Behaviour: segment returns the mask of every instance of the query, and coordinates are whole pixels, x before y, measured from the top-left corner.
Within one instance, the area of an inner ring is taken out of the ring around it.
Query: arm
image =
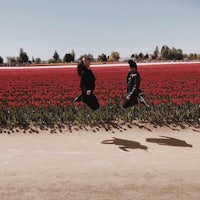
[[[81,75],[80,87],[83,95],[90,95],[91,94],[91,90],[89,89],[88,88],[88,79],[87,74],[84,70],[83,72],[82,70]]]
[[[129,83],[129,78],[130,74],[128,73],[126,77],[126,85],[127,89],[126,87],[127,93],[129,93],[129,88],[128,90],[129,85],[128,81]]]
[[[127,99],[131,99],[134,95],[138,93],[140,84],[140,76],[137,72],[137,74],[134,74],[134,76],[131,81],[132,83],[131,82],[132,88],[127,97]]]
[[[81,73],[80,86],[82,93],[82,94],[86,94],[87,89],[86,80],[86,75],[85,71],[82,71]]]

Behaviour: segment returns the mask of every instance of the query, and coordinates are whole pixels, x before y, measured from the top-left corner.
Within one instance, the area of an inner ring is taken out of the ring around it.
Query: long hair
[[[80,60],[79,64],[77,66],[77,72],[79,76],[81,76],[81,72],[86,70],[86,68],[84,63],[87,59],[88,60],[90,59],[87,57],[82,57]]]
[[[77,66],[77,72],[79,76],[81,76],[81,72],[84,71],[84,67],[85,69],[83,62],[81,61]]]

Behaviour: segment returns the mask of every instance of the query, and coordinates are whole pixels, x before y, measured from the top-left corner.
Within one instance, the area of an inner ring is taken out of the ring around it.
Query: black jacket
[[[140,74],[137,72],[134,73],[128,72],[127,77],[127,95],[129,98],[133,98],[138,96],[140,91],[139,86],[140,88]]]
[[[80,86],[82,93],[82,94],[86,94],[87,89],[88,90],[92,90],[90,91],[93,92],[95,88],[95,81],[96,79],[92,71],[93,70],[86,70],[88,69],[81,71],[81,75]]]

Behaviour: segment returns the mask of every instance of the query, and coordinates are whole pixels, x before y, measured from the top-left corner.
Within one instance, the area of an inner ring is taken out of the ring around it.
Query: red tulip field
[[[94,112],[92,111],[82,103],[73,103],[73,99],[80,94],[79,85],[79,79],[75,67],[57,68],[46,68],[24,69],[20,68],[14,69],[0,69],[0,123],[2,127],[19,126],[27,126],[31,124],[38,125],[71,124],[86,124],[91,125],[115,122],[127,122],[131,123],[134,120],[157,124],[183,123],[199,123],[200,113],[199,104],[200,106],[200,63],[172,63],[174,64],[138,65],[138,70],[141,76],[141,89],[146,95],[146,99],[151,108],[140,105],[124,110],[121,106],[121,103],[126,94],[126,75],[128,71],[128,65],[117,66],[93,67],[92,69],[96,77],[96,87],[94,92],[99,101],[101,108]]]

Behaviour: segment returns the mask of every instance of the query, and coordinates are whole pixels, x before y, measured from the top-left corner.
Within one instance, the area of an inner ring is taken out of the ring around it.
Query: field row
[[[45,68],[46,69],[0,69],[0,105],[1,111],[0,115],[1,124],[9,118],[6,113],[13,112],[14,109],[17,113],[14,117],[16,121],[18,117],[19,111],[26,114],[23,118],[28,118],[27,113],[30,113],[30,109],[34,110],[34,114],[39,107],[42,111],[37,111],[48,114],[48,110],[57,108],[68,109],[72,109],[72,114],[77,107],[85,108],[85,106],[81,103],[74,105],[72,101],[74,97],[80,94],[79,85],[79,78],[76,71],[76,68],[53,68],[49,69]],[[200,104],[200,64],[170,64],[168,65],[139,65],[138,70],[141,75],[141,90],[147,94],[149,104],[153,110],[147,112],[144,107],[138,109],[142,109],[137,116],[134,114],[133,118],[139,116],[143,116],[143,120],[145,115],[152,115],[156,114],[154,110],[156,106],[163,112],[162,110],[167,113],[167,108],[170,110],[172,108],[167,106],[173,105],[173,109],[176,108],[177,112],[180,107],[184,108],[186,110],[180,112],[190,112],[191,105],[193,107],[191,112],[195,112],[191,116],[187,117],[187,121],[192,116],[196,119],[198,119],[198,108]],[[112,67],[94,67],[93,71],[96,77],[96,86],[95,93],[99,101],[102,108],[101,112],[108,112],[104,109],[110,109],[107,107],[111,107],[115,108],[111,114],[114,115],[119,111],[123,116],[125,112],[121,109],[120,105],[126,93],[126,75],[128,71],[128,66],[114,66]],[[108,120],[104,113],[100,113],[101,117],[96,117],[100,120],[103,116],[107,121],[111,118],[113,119],[111,121],[116,119],[111,117]],[[159,113],[157,117],[159,121]],[[40,121],[42,121],[40,116]]]
[[[6,70],[0,70],[0,105],[4,107],[25,107],[29,105],[46,107],[59,105],[60,106],[72,105],[72,99],[79,94],[79,78],[77,75],[75,68],[63,68],[61,69],[40,69]],[[163,103],[167,103],[169,99],[175,104],[180,105],[189,102],[197,104],[200,104],[200,64],[187,64],[183,65],[165,65],[161,66],[157,65],[153,66],[140,66],[139,71],[141,75],[141,88],[148,96],[150,100],[150,103],[158,104]],[[128,68],[124,66],[108,67],[92,68],[97,79],[95,92],[102,106],[107,105],[109,101],[115,98],[123,99],[126,91],[125,79]]]

